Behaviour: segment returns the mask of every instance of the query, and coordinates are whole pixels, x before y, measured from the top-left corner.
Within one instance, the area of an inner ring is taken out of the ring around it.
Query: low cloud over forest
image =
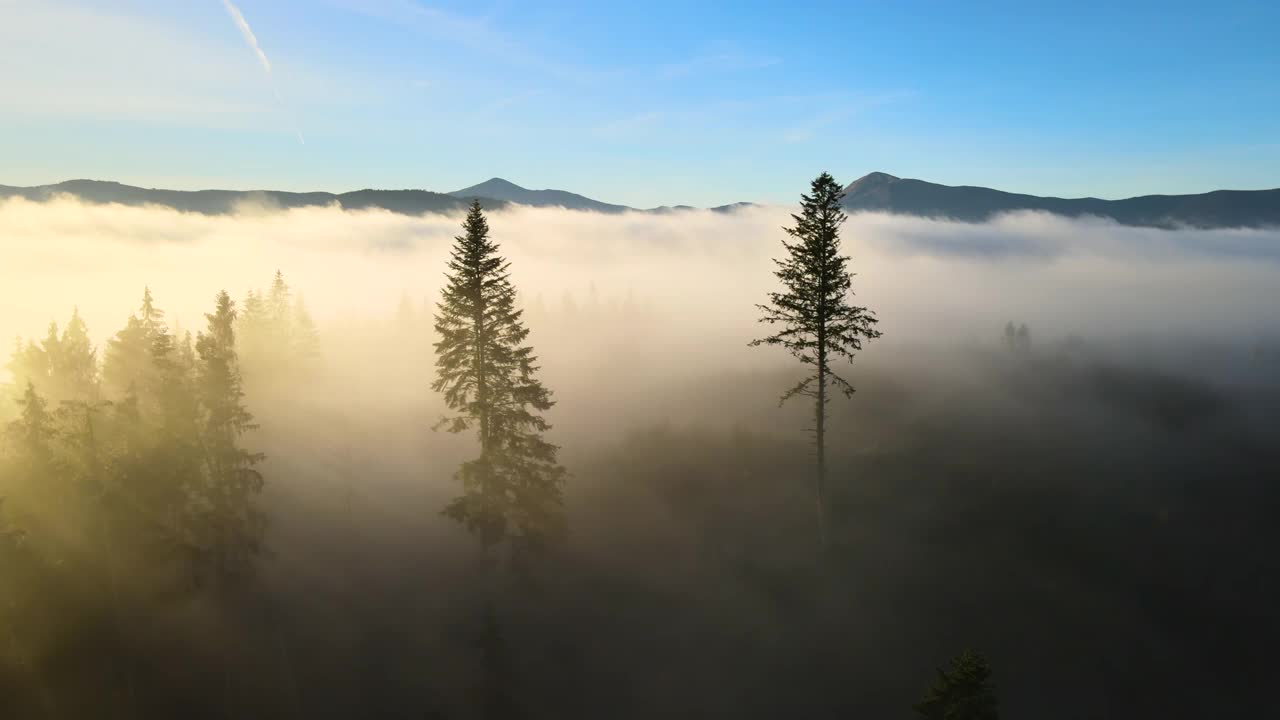
[[[1272,608],[1280,583],[1275,512],[1280,509],[1280,314],[1280,230],[1158,230],[1024,212],[978,225],[876,214],[852,215],[842,233],[858,303],[876,311],[883,334],[842,371],[858,391],[833,403],[830,434],[831,548],[818,549],[806,484],[811,463],[806,408],[777,402],[800,373],[784,352],[750,347],[791,209],[755,206],[726,213],[612,214],[518,207],[488,214],[493,236],[508,260],[543,379],[559,403],[546,414],[566,469],[567,540],[537,575],[512,593],[501,635],[507,692],[522,717],[905,717],[946,659],[971,646],[988,655],[1007,717],[1247,717],[1265,713],[1279,625]],[[317,346],[304,362],[263,343],[244,363],[245,402],[258,424],[244,440],[263,460],[265,539],[255,592],[232,609],[187,594],[103,593],[97,571],[70,578],[42,566],[24,576],[39,592],[0,608],[0,632],[15,638],[0,667],[0,698],[24,717],[476,717],[477,667],[492,658],[491,631],[474,610],[476,545],[441,513],[475,441],[430,429],[446,408],[434,391],[433,318],[459,217],[244,206],[235,216],[206,216],[161,209],[13,199],[0,204],[0,335],[38,341],[77,312],[100,361],[148,289],[177,333],[201,331],[222,289],[242,308],[281,272],[291,311],[312,319]],[[152,571],[109,557],[91,533],[49,531],[61,544],[47,556],[112,569],[111,588]],[[0,422],[16,422],[22,388],[3,386]],[[50,501],[25,510],[51,529],[68,522]],[[1019,342],[1006,341],[1007,324],[1027,327]]]

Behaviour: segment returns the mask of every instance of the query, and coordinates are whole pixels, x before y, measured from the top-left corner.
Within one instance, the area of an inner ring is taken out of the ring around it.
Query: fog
[[[547,415],[571,476],[565,489],[570,538],[505,608],[510,690],[525,717],[904,717],[944,660],[970,645],[990,654],[1008,717],[1244,717],[1268,706],[1269,646],[1280,634],[1272,612],[1280,568],[1272,557],[1280,402],[1280,230],[1154,230],[1024,212],[979,225],[874,214],[851,216],[842,234],[858,302],[876,311],[882,332],[844,372],[859,392],[832,405],[834,549],[817,553],[809,500],[808,407],[777,399],[802,373],[785,352],[750,347],[790,209],[610,214],[523,208],[490,213],[489,224],[510,265],[545,380],[559,402]],[[475,542],[440,512],[475,441],[429,430],[444,404],[429,388],[434,375],[431,318],[459,217],[245,206],[233,217],[19,199],[0,204],[0,334],[38,338],[77,307],[99,349],[122,327],[148,286],[170,321],[196,332],[222,288],[238,301],[280,270],[318,322],[319,366],[306,376],[246,369],[247,404],[261,425],[246,442],[266,454],[262,502],[268,521],[260,603],[238,613],[201,615],[202,602],[170,597],[124,614],[132,674],[126,691],[99,636],[51,633],[27,649],[26,675],[5,676],[20,708],[57,717],[91,717],[104,706],[118,717],[474,717],[478,628]],[[1001,344],[1006,321],[1029,326],[1032,349],[1014,353]],[[229,651],[239,671],[222,668]]]
[[[893,323],[881,347],[924,341],[988,340],[993,328],[1012,318],[1054,335],[1188,334],[1208,338],[1238,338],[1276,331],[1272,293],[1280,262],[1280,230],[1158,230],[1021,212],[981,225],[873,214],[855,214],[846,225],[845,246],[854,258],[858,298]],[[10,336],[36,334],[78,302],[91,328],[103,336],[133,309],[141,286],[149,284],[180,322],[197,322],[215,291],[225,288],[236,297],[276,269],[283,269],[321,322],[359,320],[393,310],[405,291],[417,302],[436,299],[449,243],[458,231],[458,218],[439,215],[412,217],[382,211],[346,212],[336,208],[280,211],[248,206],[236,216],[203,216],[164,209],[82,204],[70,199],[42,204],[15,199],[0,204],[0,239],[6,250],[0,285],[24,302],[9,304],[0,316],[0,329]],[[616,215],[524,207],[492,214],[495,234],[512,263],[514,279],[529,303],[540,297],[548,307],[589,300],[592,285],[602,301],[643,298],[707,352],[724,351],[719,359],[740,356],[737,340],[752,334],[753,306],[772,285],[771,266],[789,209],[761,206],[728,213],[694,211]]]

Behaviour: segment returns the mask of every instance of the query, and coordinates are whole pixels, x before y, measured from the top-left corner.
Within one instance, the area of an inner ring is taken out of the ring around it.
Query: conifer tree
[[[244,367],[252,374],[252,370],[262,366],[266,359],[270,342],[270,330],[265,305],[261,295],[256,290],[250,290],[246,295],[237,316],[237,338],[239,354]]]
[[[45,395],[51,395],[54,359],[58,353],[60,340],[57,322],[51,322],[48,327],[45,338],[38,342],[30,338],[25,344],[20,339],[15,343],[15,348],[7,367],[11,374],[17,400],[21,400],[23,392],[28,384],[33,385],[36,392]]]
[[[150,340],[142,323],[136,315],[131,315],[126,322],[126,326],[108,341],[105,353],[103,369],[103,379],[105,389],[111,397],[121,397],[128,392],[129,388],[141,381],[149,365]]]
[[[264,306],[267,316],[271,342],[278,348],[283,348],[287,354],[292,345],[292,325],[294,317],[291,289],[285,280],[281,271],[277,270],[265,299]]]
[[[148,383],[147,377],[151,370],[151,349],[157,334],[164,330],[163,312],[155,306],[151,291],[146,287],[138,313],[130,316],[124,329],[120,330],[108,343],[103,364],[103,382],[110,397],[123,397],[131,386]]]
[[[91,343],[86,325],[76,307],[57,345],[57,352],[51,356],[51,374],[54,385],[59,391],[58,400],[88,401],[96,399],[98,392],[98,381],[97,354]]]
[[[45,339],[40,342],[40,349],[43,355],[43,364],[40,368],[42,372],[41,379],[48,383],[52,381],[55,366],[60,364],[60,335],[57,321],[51,321],[47,328]]]
[[[998,705],[993,686],[990,681],[991,669],[986,659],[973,651],[966,651],[951,661],[950,669],[938,669],[938,677],[928,690],[924,699],[913,707],[922,720],[998,720]]]
[[[103,480],[102,471],[103,467],[102,444],[99,440],[99,417],[106,408],[111,407],[111,402],[68,401],[63,403],[55,415],[61,419],[61,425],[64,429],[63,436],[71,451],[71,459],[75,463],[74,475],[81,483],[85,491],[95,496],[101,496]]]
[[[38,389],[48,383],[48,356],[39,345],[33,341],[24,342],[21,338],[17,338],[9,361],[6,366],[10,373],[14,402],[20,401],[28,384],[34,385]]]
[[[142,468],[138,491],[161,525],[171,533],[192,534],[193,520],[190,516],[190,498],[199,497],[204,488],[203,483],[199,405],[194,386],[194,360],[186,356],[191,352],[188,333],[186,342],[180,343],[162,326],[154,339],[151,353],[153,372],[145,391],[146,405],[154,430],[147,452],[147,464]]]
[[[298,292],[295,298],[293,318],[292,353],[298,363],[304,364],[314,360],[320,355],[320,339],[315,323],[306,306],[302,293]]]
[[[36,482],[48,479],[55,461],[53,446],[57,434],[53,417],[47,408],[47,402],[39,395],[34,384],[28,381],[19,405],[21,409],[20,416],[9,425],[9,438],[28,481]]]
[[[156,307],[154,304],[153,296],[148,286],[144,286],[144,293],[139,312],[139,318],[146,330],[153,335],[158,332],[163,326],[164,312]]]
[[[784,229],[792,241],[784,240],[785,257],[775,260],[775,275],[783,286],[782,291],[769,293],[769,304],[756,306],[763,312],[759,322],[779,327],[772,335],[752,341],[751,346],[775,345],[784,347],[812,372],[783,395],[780,402],[799,396],[811,399],[814,404],[814,425],[811,429],[816,447],[817,473],[815,492],[821,533],[826,537],[826,425],[828,405],[834,390],[849,396],[854,392],[853,386],[832,368],[832,361],[842,357],[851,361],[865,340],[876,338],[882,334],[874,328],[878,320],[869,309],[851,304],[851,274],[848,268],[849,258],[841,254],[839,233],[846,216],[841,206],[843,190],[830,174],[824,172],[811,183],[810,195],[802,195],[802,214],[792,216],[795,225]]]
[[[484,549],[506,540],[516,563],[558,537],[563,529],[562,490],[566,470],[556,463],[557,448],[542,437],[550,427],[541,414],[554,405],[550,392],[534,377],[538,369],[532,348],[524,344],[529,333],[515,304],[516,291],[509,278],[509,262],[500,256],[479,202],[475,200],[463,224],[464,234],[455,238],[446,283],[435,317],[437,373],[432,389],[443,393],[447,406],[455,413],[438,424],[455,433],[475,428],[480,448],[479,457],[463,465],[458,474],[464,492],[443,511],[477,535]]]
[[[244,396],[235,346],[235,306],[225,290],[216,297],[215,312],[206,314],[208,327],[196,340],[198,397],[202,408],[201,438],[207,473],[202,498],[205,537],[215,578],[229,580],[246,573],[260,548],[265,521],[255,504],[255,497],[263,489],[263,476],[255,467],[265,456],[241,448],[240,441],[245,433],[257,427],[243,401]]]

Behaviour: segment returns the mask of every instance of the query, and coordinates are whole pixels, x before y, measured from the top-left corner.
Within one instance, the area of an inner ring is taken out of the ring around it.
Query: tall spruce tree
[[[556,539],[563,531],[562,488],[566,472],[556,461],[557,448],[542,437],[550,427],[541,414],[553,406],[551,392],[534,377],[538,369],[532,348],[524,344],[529,333],[515,304],[516,291],[509,278],[509,262],[500,256],[479,202],[474,201],[463,224],[464,234],[455,238],[445,287],[435,316],[437,373],[432,389],[442,393],[453,416],[443,417],[438,425],[456,433],[475,428],[480,448],[480,456],[459,468],[463,491],[443,512],[475,533],[485,549],[507,540],[512,559],[517,562]]]
[[[194,361],[186,355],[192,352],[188,333],[186,342],[179,342],[165,327],[160,327],[154,339],[151,354],[153,368],[149,383],[142,389],[152,424],[146,458],[135,479],[135,490],[156,521],[158,527],[174,541],[189,545],[199,523],[199,518],[193,517],[193,500],[204,500],[206,491],[202,447],[206,450],[210,448],[202,436],[200,408],[195,386]]]
[[[752,341],[751,346],[776,345],[784,347],[804,365],[812,369],[810,374],[782,395],[781,403],[799,395],[814,400],[814,425],[811,429],[816,447],[817,471],[815,490],[820,529],[825,540],[827,530],[826,465],[826,425],[829,403],[834,390],[849,396],[855,391],[852,385],[831,367],[833,361],[843,357],[851,361],[864,342],[882,335],[874,328],[878,320],[869,309],[851,304],[851,274],[848,268],[849,258],[841,254],[839,230],[847,217],[842,208],[843,189],[826,171],[812,181],[809,195],[801,195],[801,214],[792,216],[795,225],[784,229],[792,241],[783,240],[786,256],[775,260],[775,274],[784,289],[768,294],[768,304],[756,306],[763,312],[759,322],[779,328],[769,336]]]
[[[263,476],[255,467],[265,456],[240,447],[240,440],[245,433],[257,427],[245,404],[235,344],[236,309],[229,295],[224,290],[216,298],[215,312],[206,314],[208,326],[197,338],[197,394],[203,411],[201,433],[207,473],[204,490],[203,514],[205,530],[205,544],[215,577],[220,580],[233,579],[247,572],[260,549],[266,522],[254,501],[264,484]]]

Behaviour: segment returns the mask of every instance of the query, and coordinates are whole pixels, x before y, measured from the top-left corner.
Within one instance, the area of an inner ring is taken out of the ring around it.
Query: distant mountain
[[[475,199],[495,199],[517,204],[535,207],[559,207],[577,210],[587,210],[610,213],[622,212],[631,209],[625,206],[601,202],[578,194],[561,190],[546,189],[542,190],[530,190],[500,178],[493,178],[480,184],[448,193],[452,197],[468,201]]]
[[[678,205],[674,206],[661,206],[640,211],[653,214],[671,214],[686,211],[692,211],[700,209],[693,206],[685,205]],[[742,209],[756,207],[757,203],[745,202],[735,203],[708,208],[709,211],[720,213],[730,213]]]
[[[1221,190],[1197,195],[1155,195],[1116,200],[1089,198],[1068,199],[1012,193],[982,187],[942,185],[914,179],[903,179],[881,172],[872,172],[846,186],[845,206],[852,211],[878,211],[904,215],[982,222],[1002,213],[1021,210],[1043,211],[1068,217],[1097,216],[1125,225],[1167,228],[1185,226],[1207,228],[1280,226],[1280,189],[1251,191]],[[63,193],[91,203],[116,203],[133,206],[155,205],[204,214],[230,214],[245,203],[285,209],[336,205],[345,209],[381,209],[408,215],[461,212],[477,197],[488,209],[499,209],[512,204],[611,213],[630,211],[666,215],[696,209],[686,205],[666,206],[644,210],[603,202],[564,190],[530,190],[498,177],[448,194],[421,190],[362,190],[345,193],[217,190],[183,191],[140,188],[107,181],[75,180],[37,187],[0,187],[0,199],[17,196],[40,202]],[[747,202],[709,208],[715,212],[731,212],[754,205]]]
[[[500,178],[493,178],[481,184],[449,193],[440,193],[424,190],[362,190],[338,194],[323,192],[298,193],[278,191],[238,191],[218,190],[180,191],[134,187],[114,182],[90,180],[73,180],[51,185],[28,187],[0,186],[0,199],[18,196],[34,201],[44,201],[59,195],[69,195],[86,202],[100,204],[115,203],[132,206],[155,205],[184,211],[214,215],[231,213],[247,203],[285,209],[334,205],[353,210],[378,208],[402,214],[447,213],[464,211],[473,199],[480,199],[486,208],[495,209],[515,204],[537,207],[557,207],[606,213],[616,213],[635,210],[626,206],[601,202],[578,194],[560,190],[530,190]],[[664,213],[693,208],[684,205],[634,211],[639,212]],[[737,203],[711,208],[714,212],[729,212],[753,204]]]
[[[1222,190],[1192,195],[1151,195],[1118,200],[1091,198],[1068,199],[1011,193],[982,187],[942,185],[914,179],[903,179],[881,172],[873,172],[847,185],[844,205],[851,210],[880,211],[911,216],[945,218],[969,222],[983,222],[1001,213],[1022,210],[1042,211],[1069,217],[1093,216],[1110,219],[1124,225],[1169,228],[1181,226],[1215,228],[1280,226],[1280,189],[1249,191]]]
[[[396,213],[415,214],[463,211],[467,202],[448,195],[422,190],[362,190],[338,194],[323,192],[298,193],[277,191],[237,191],[217,190],[183,191],[139,188],[118,183],[92,180],[72,180],[52,185],[29,187],[0,186],[0,198],[18,196],[35,201],[44,201],[61,194],[71,195],[89,203],[115,203],[132,206],[156,205],[184,211],[215,215],[233,213],[239,205],[250,203],[285,209],[337,205],[345,209],[382,208]],[[489,206],[505,206],[504,202],[492,201]]]

